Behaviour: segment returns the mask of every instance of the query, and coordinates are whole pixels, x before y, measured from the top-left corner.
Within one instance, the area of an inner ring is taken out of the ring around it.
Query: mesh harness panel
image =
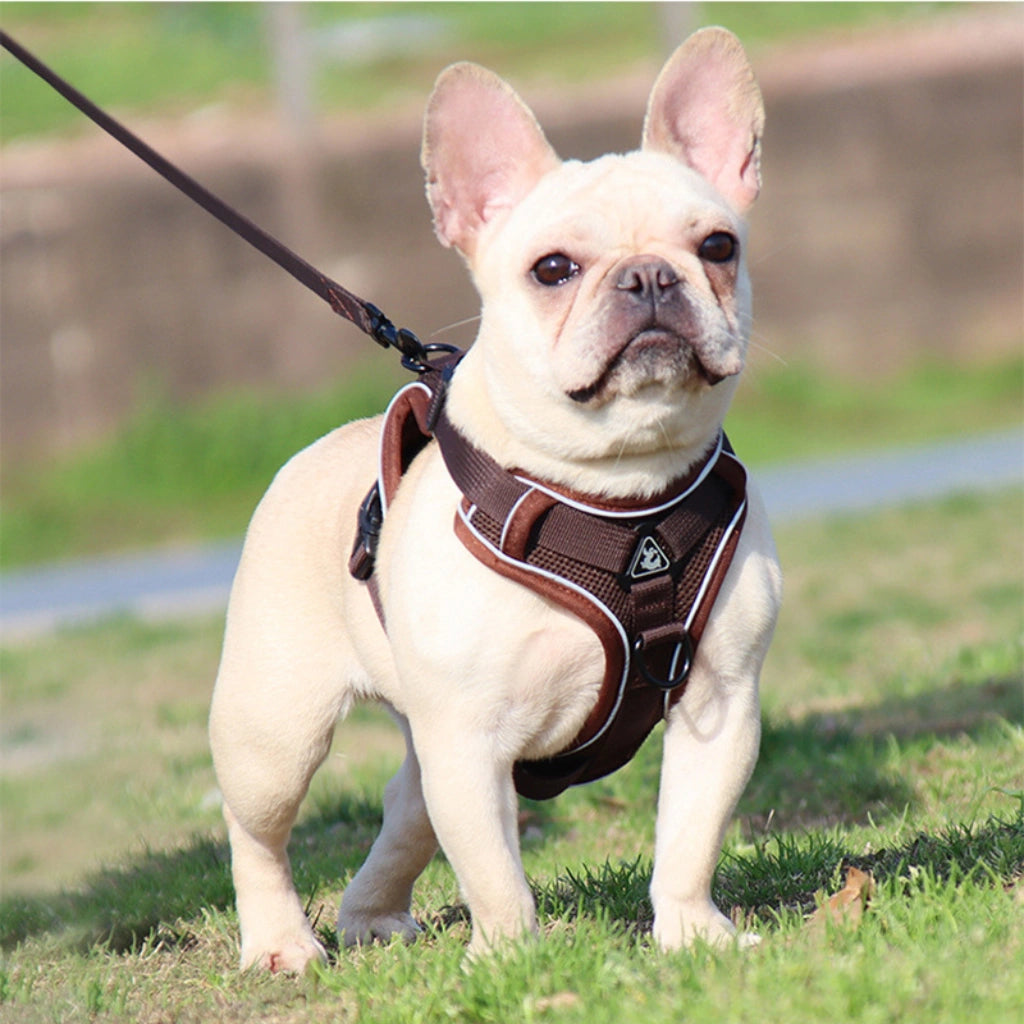
[[[547,759],[516,762],[513,779],[520,795],[545,800],[574,785],[602,777],[626,764],[683,691],[704,628],[735,550],[746,513],[746,474],[723,435],[702,462],[663,494],[639,503],[607,503],[560,489],[503,468],[469,442],[445,416],[443,375],[434,371],[399,391],[387,410],[381,437],[381,474],[363,503],[350,571],[368,584],[382,623],[384,618],[372,572],[376,534],[404,471],[418,452],[436,438],[449,473],[463,495],[453,523],[456,534],[474,556],[498,573],[524,585],[576,615],[595,630],[605,653],[605,668],[598,699],[576,737],[565,750]]]

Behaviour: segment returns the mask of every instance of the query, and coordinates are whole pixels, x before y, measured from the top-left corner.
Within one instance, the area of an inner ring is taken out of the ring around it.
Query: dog
[[[379,615],[366,585],[345,569],[360,502],[378,473],[380,421],[345,424],[297,455],[281,469],[252,517],[231,595],[210,720],[211,744],[231,846],[243,965],[297,972],[324,955],[294,888],[285,846],[311,778],[328,753],[336,723],[358,699],[379,701],[391,710],[406,739],[406,759],[385,790],[383,826],[364,864],[344,891],[337,924],[344,945],[418,934],[410,903],[414,882],[440,846],[454,870],[472,917],[471,956],[537,930],[535,904],[520,861],[514,765],[548,757],[570,745],[597,702],[607,658],[592,628],[573,613],[480,562],[452,531],[461,497],[435,442],[414,457],[387,507],[374,559]],[[475,64],[457,64],[441,73],[426,110],[422,158],[436,234],[464,258],[483,303],[478,336],[448,382],[445,412],[458,431],[499,465],[561,491],[611,502],[650,500],[701,463],[716,442],[746,357],[751,316],[744,217],[760,190],[761,96],[740,42],[724,29],[704,29],[691,36],[669,59],[650,93],[639,151],[562,163],[529,110],[506,82]],[[656,945],[671,951],[701,939],[713,944],[747,941],[713,903],[709,889],[725,830],[756,761],[760,735],[758,680],[778,612],[782,581],[763,505],[751,485],[744,524],[681,695],[667,711],[651,890]]]

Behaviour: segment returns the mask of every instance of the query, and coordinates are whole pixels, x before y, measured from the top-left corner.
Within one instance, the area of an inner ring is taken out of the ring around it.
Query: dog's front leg
[[[760,733],[760,721],[756,682],[728,685],[707,668],[692,675],[687,693],[670,712],[665,733],[651,894],[654,910],[654,938],[663,950],[676,950],[700,938],[718,946],[734,939],[735,928],[711,900],[711,884],[726,827],[756,762]]]
[[[452,727],[427,736],[417,733],[415,738],[423,775],[423,791],[433,826],[442,848],[454,870],[471,913],[473,929],[469,950],[471,955],[486,952],[505,939],[536,931],[536,915],[533,897],[523,871],[519,845],[516,796],[511,763],[497,754],[494,738],[482,732],[473,733],[469,722],[452,722]]]

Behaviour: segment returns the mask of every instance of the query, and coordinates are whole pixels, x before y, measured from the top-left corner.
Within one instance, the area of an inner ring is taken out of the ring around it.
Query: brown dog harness
[[[660,496],[641,502],[594,500],[504,469],[457,430],[444,413],[444,395],[455,361],[398,391],[386,413],[381,437],[380,476],[361,506],[358,533],[349,568],[354,576],[367,582],[382,624],[385,620],[372,573],[376,540],[387,507],[414,456],[436,438],[449,473],[463,495],[453,526],[458,537],[479,561],[575,614],[594,629],[605,652],[605,670],[597,702],[567,750],[544,760],[516,762],[513,776],[519,794],[534,799],[548,799],[570,786],[599,778],[625,765],[684,690],[702,633],[738,542],[746,510],[746,473],[722,434],[705,460]]]

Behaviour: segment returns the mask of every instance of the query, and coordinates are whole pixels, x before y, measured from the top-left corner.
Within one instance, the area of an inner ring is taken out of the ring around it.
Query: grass
[[[667,47],[657,5],[628,3],[422,3],[318,3],[304,6],[308,27],[322,33],[358,22],[391,22],[403,16],[414,19],[419,45],[399,47],[403,37],[392,28],[384,33],[397,43],[388,51],[322,62],[313,84],[320,106],[327,111],[381,107],[422,91],[444,65],[460,58],[489,62],[520,78],[541,76],[551,84],[628,71],[639,62],[658,61]],[[4,28],[97,102],[125,116],[180,116],[215,103],[235,111],[270,110],[274,101],[266,5],[249,3],[146,4],[47,3],[4,3]],[[929,6],[906,3],[787,3],[783,4],[725,3],[705,6],[698,20],[726,24],[752,45],[822,30],[884,24],[935,13]],[[3,141],[85,129],[81,117],[42,84],[30,83],[26,72],[5,56],[0,65]]]
[[[0,521],[0,559],[6,568],[149,545],[239,536],[274,473],[292,454],[344,421],[378,412],[405,377],[394,362],[374,351],[365,363],[354,367],[346,382],[313,395],[285,397],[253,393],[224,394],[186,409],[155,399],[113,439],[54,462],[10,468],[4,480],[4,514]],[[1020,422],[1024,361],[1020,358],[984,365],[927,364],[879,384],[817,373],[805,366],[775,367],[762,352],[755,352],[726,427],[746,463],[755,466],[836,452],[863,450],[928,441],[1011,426]]]
[[[757,951],[663,955],[650,948],[648,885],[660,740],[657,731],[630,767],[550,803],[521,805],[524,862],[536,893],[544,938],[478,963],[466,963],[467,916],[448,865],[437,857],[417,887],[414,910],[426,926],[422,941],[334,953],[330,966],[297,980],[236,973],[237,939],[227,858],[203,723],[220,640],[220,621],[155,625],[122,620],[5,649],[3,899],[0,903],[0,1019],[15,1021],[221,1021],[527,1022],[821,1021],[1011,1022],[1024,1001],[1024,770],[1022,647],[1024,494],[1012,491],[824,520],[780,530],[778,545],[787,573],[786,605],[764,681],[765,728],[760,761],[728,834],[714,887],[720,904],[764,936]],[[381,787],[401,756],[397,735],[377,712],[363,709],[342,726],[330,760],[318,776],[293,839],[292,857],[299,888],[329,947],[337,901],[379,827]],[[817,904],[841,888],[848,864],[871,872],[878,889],[859,923],[807,924]]]

